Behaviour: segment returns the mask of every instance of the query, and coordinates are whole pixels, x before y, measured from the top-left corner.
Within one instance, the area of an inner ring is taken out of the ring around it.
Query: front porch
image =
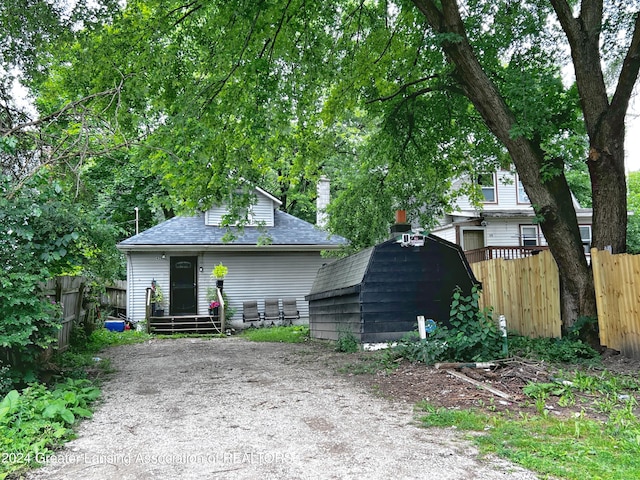
[[[221,334],[225,332],[225,328],[224,321],[220,315],[171,315],[167,316],[151,316],[147,317],[147,332],[158,334]]]

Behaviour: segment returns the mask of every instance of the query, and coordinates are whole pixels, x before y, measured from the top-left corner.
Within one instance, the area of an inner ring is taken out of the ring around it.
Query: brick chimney
[[[411,224],[406,221],[406,210],[397,210],[395,214],[395,223],[391,226],[390,231],[390,237],[394,238],[403,233],[410,232],[411,230]]]
[[[317,189],[316,210],[317,208],[316,225],[320,228],[325,228],[328,222],[328,216],[326,212],[326,209],[330,201],[330,182],[327,176],[322,175],[318,180],[317,185]]]

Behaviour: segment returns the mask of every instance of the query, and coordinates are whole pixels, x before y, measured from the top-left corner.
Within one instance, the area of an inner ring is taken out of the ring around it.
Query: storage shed
[[[310,293],[305,298],[309,303],[309,318],[310,330],[312,338],[336,340],[349,331],[362,343],[378,343],[398,340],[408,332],[416,330],[417,316],[421,315],[434,320],[438,324],[448,325],[451,297],[457,285],[465,295],[470,294],[473,285],[478,283],[460,246],[431,235],[415,236],[405,235],[320,267]]]

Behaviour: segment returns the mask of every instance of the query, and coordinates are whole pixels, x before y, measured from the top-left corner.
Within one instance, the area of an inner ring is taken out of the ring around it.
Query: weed
[[[599,354],[593,348],[579,340],[575,340],[568,338],[529,338],[513,334],[509,334],[509,349],[511,354],[517,356],[526,358],[543,360],[548,362],[559,363],[597,365],[601,363]]]
[[[346,353],[352,353],[356,352],[360,349],[360,345],[351,330],[342,330],[338,332],[338,339],[336,343],[336,351]]]
[[[441,361],[486,361],[501,357],[502,348],[502,338],[495,323],[492,318],[491,311],[487,309],[480,310],[478,305],[479,295],[478,289],[474,285],[470,296],[464,296],[458,287],[452,297],[449,321],[451,328],[441,325],[425,339],[420,339],[417,332],[412,332],[403,337],[391,351],[389,355],[399,358],[404,358],[412,362],[421,362],[427,364],[432,364]]]
[[[487,420],[484,413],[472,411],[450,410],[422,405],[428,415],[420,417],[424,426],[450,426],[484,432],[481,436],[472,436],[484,453],[498,454],[537,472],[542,476],[572,479],[601,478],[621,480],[629,478],[640,478],[640,421],[635,413],[638,405],[634,392],[638,390],[638,383],[633,377],[613,375],[607,372],[592,376],[580,371],[572,375],[560,372],[560,376],[568,380],[537,384],[529,384],[523,389],[525,394],[534,400],[538,416],[520,412],[519,417],[503,413],[495,413]],[[546,404],[550,396],[560,397],[558,403],[573,404],[578,397],[587,393],[590,407],[595,407],[598,412],[607,414],[607,419],[603,421],[588,418],[584,409],[569,418],[556,417],[549,414]]]
[[[20,392],[13,390],[8,393],[0,403],[0,450],[10,461],[0,462],[0,478],[5,478],[9,473],[22,471],[28,466],[38,464],[57,447],[72,436],[73,432],[71,428],[79,418],[89,418],[92,414],[90,406],[100,395],[100,391],[87,380],[76,380],[70,379],[50,390],[43,384],[32,384]]]

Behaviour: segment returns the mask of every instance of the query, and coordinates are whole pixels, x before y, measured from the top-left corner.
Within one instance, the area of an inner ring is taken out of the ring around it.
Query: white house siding
[[[497,181],[496,202],[492,203],[482,203],[480,209],[485,211],[502,210],[511,208],[526,209],[530,205],[526,203],[518,203],[517,198],[518,194],[517,185],[517,175],[506,171],[499,171],[496,175]],[[456,200],[457,209],[460,211],[474,211],[479,210],[477,206],[471,204],[468,197],[464,196]],[[460,185],[461,181],[456,184]]]
[[[127,309],[129,317],[139,321],[145,319],[145,300],[146,290],[154,279],[162,289],[165,296],[165,307],[168,311],[170,263],[169,256],[194,256],[198,258],[197,278],[198,314],[206,314],[208,309],[207,290],[209,286],[215,285],[215,280],[210,277],[213,267],[221,262],[228,267],[229,272],[224,281],[224,290],[228,297],[230,306],[237,310],[232,321],[238,325],[242,323],[242,302],[248,300],[258,300],[259,312],[264,312],[264,298],[275,298],[296,297],[302,323],[308,322],[308,303],[303,299],[310,291],[317,272],[320,267],[332,260],[321,257],[319,252],[270,252],[265,250],[254,252],[200,252],[178,251],[167,253],[165,259],[161,259],[161,254],[132,252],[129,256],[128,280],[129,284]]]
[[[152,280],[155,280],[162,290],[165,300],[165,308],[168,308],[170,267],[169,258],[169,254],[165,253],[165,259],[162,259],[161,253],[137,253],[132,253],[127,256],[128,267],[127,310],[127,316],[137,321],[143,320],[146,314],[145,310],[146,302],[146,289],[151,287]]]
[[[215,284],[215,280],[210,278],[211,271],[215,265],[221,262],[230,269],[224,281],[224,291],[227,295],[230,306],[236,309],[232,322],[242,324],[242,305],[245,300],[258,300],[258,309],[263,314],[265,298],[276,298],[295,297],[303,324],[308,322],[308,304],[303,297],[309,294],[318,269],[331,260],[321,257],[319,252],[216,252],[203,255],[203,272],[199,273],[198,308],[203,313],[207,311],[208,302],[206,298],[207,286]]]
[[[263,221],[265,226],[270,227],[274,225],[274,202],[269,198],[258,192],[256,192],[257,198],[257,203],[251,206],[250,209],[253,224],[257,224]],[[205,212],[205,224],[208,225],[216,226],[220,225],[223,216],[228,212],[228,208],[225,204],[221,206],[215,206]]]
[[[456,244],[456,233],[454,225],[450,225],[442,228],[434,229],[433,231],[429,232],[438,237],[453,243]]]

